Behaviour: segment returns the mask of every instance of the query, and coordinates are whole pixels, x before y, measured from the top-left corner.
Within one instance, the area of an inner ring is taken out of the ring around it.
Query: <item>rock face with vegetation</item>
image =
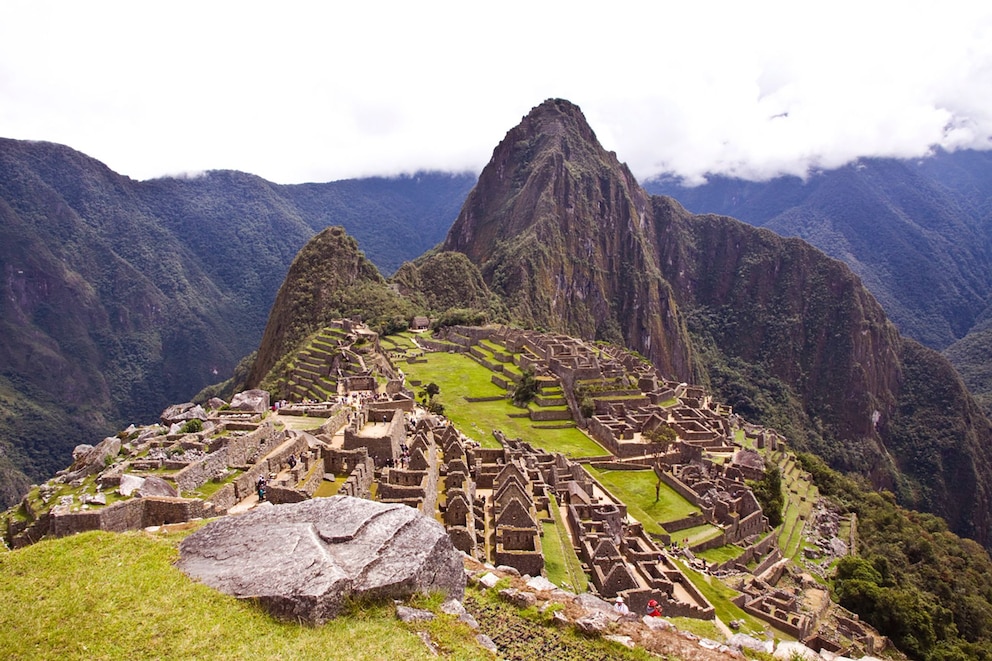
[[[992,284],[992,248],[988,202],[992,193],[992,152],[965,150],[951,153],[939,152],[921,160],[865,159],[838,169],[813,173],[805,179],[782,177],[758,183],[715,176],[701,186],[685,187],[670,179],[645,182],[648,192],[673,196],[693,212],[726,214],[783,235],[800,237],[847,264],[873,293],[902,333],[946,354],[988,412],[992,412],[992,358],[988,355]]]
[[[332,227],[324,230],[306,244],[294,260],[278,293],[262,338],[257,357],[247,379],[251,387],[256,387],[279,359],[284,357],[310,335],[318,331],[333,319],[346,318],[361,319],[371,325],[387,325],[392,322],[403,323],[419,310],[391,289],[376,268],[359,249],[357,242],[340,227]]]
[[[648,196],[614,155],[603,150],[576,105],[552,99],[535,108],[498,146],[442,247],[463,252],[479,267],[488,285],[504,298],[512,317],[523,323],[584,337],[618,340],[648,357],[664,372],[680,379],[703,382],[747,417],[781,430],[800,447],[822,453],[834,466],[867,474],[876,486],[893,489],[905,504],[946,516],[955,531],[989,544],[992,521],[986,506],[992,496],[992,429],[944,358],[901,337],[877,303],[848,268],[798,239],[786,239],[726,217],[692,215],[670,198]],[[939,397],[920,396],[938,389]]]
[[[418,593],[440,592],[460,600],[466,586],[461,557],[440,524],[410,507],[384,504],[346,496],[336,496],[252,510],[244,515],[218,518],[181,542],[178,567],[188,575],[235,597],[255,600],[274,616],[287,621],[321,624],[338,615],[347,599],[402,599]]]
[[[557,330],[587,337],[623,343],[643,353],[664,371],[687,376],[691,373],[689,348],[684,321],[667,283],[661,277],[651,244],[654,232],[650,199],[614,154],[604,151],[577,107],[567,101],[551,100],[533,111],[499,143],[443,244],[443,249],[463,252],[478,265],[488,285],[504,298],[512,318],[527,326]]]

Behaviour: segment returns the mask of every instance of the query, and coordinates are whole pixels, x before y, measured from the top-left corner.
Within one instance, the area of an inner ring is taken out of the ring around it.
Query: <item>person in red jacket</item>
[[[646,612],[648,616],[658,617],[662,616],[661,609],[659,604],[656,600],[652,599],[647,603]]]

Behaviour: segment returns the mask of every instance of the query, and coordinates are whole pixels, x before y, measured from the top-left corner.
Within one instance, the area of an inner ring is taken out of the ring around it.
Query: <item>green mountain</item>
[[[534,109],[497,147],[444,242],[443,249],[463,252],[478,266],[488,286],[504,300],[513,318],[524,324],[589,338],[619,340],[646,356],[671,377],[702,382],[748,418],[779,429],[800,448],[815,451],[836,467],[865,474],[875,486],[894,490],[904,504],[944,516],[955,531],[987,544],[992,540],[988,507],[992,486],[992,428],[947,361],[937,353],[901,336],[851,269],[797,238],[787,239],[727,217],[691,214],[670,197],[649,197],[620,162],[600,146],[576,105],[551,99]]]
[[[71,462],[71,450],[79,443],[93,443],[131,422],[152,420],[169,404],[190,399],[198,391],[230,374],[239,360],[257,347],[270,307],[295,255],[314,233],[336,223],[378,251],[377,266],[388,272],[440,242],[474,180],[474,176],[424,173],[408,177],[283,186],[241,172],[212,172],[196,177],[134,181],[65,146],[0,139],[0,271],[4,293],[0,313],[0,506],[14,503],[32,481],[42,481]]]

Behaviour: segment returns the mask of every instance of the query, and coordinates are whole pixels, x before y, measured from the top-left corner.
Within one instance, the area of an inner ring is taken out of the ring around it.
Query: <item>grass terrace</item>
[[[622,471],[610,470],[601,471],[590,467],[590,472],[618,497],[630,506],[635,505],[654,520],[662,522],[681,519],[699,511],[698,508],[663,482],[658,491],[658,501],[655,500],[656,487],[658,480],[653,470]]]
[[[679,559],[673,560],[685,575],[713,606],[717,618],[726,623],[732,620],[741,620],[745,622],[742,632],[756,634],[759,638],[769,628],[767,624],[733,604],[732,599],[740,593],[726,585],[718,579],[698,572],[692,569]],[[783,632],[776,632],[776,637],[780,639],[795,640]],[[673,620],[679,628],[683,628],[683,618],[674,618]]]
[[[507,395],[506,391],[491,382],[492,372],[465,355],[440,352],[425,353],[426,362],[402,366],[407,378],[419,381],[423,385],[433,382],[440,387],[439,397],[445,408],[445,414],[460,431],[486,447],[499,447],[492,434],[494,429],[499,429],[510,438],[521,438],[535,446],[571,457],[603,456],[609,453],[577,428],[557,429],[535,428],[529,417],[511,418],[510,415],[526,414],[527,410],[516,407],[507,399],[469,403],[465,398],[481,398]]]
[[[717,537],[721,532],[720,528],[711,524],[705,524],[684,529],[671,533],[673,538],[680,540],[686,540],[690,546],[704,542]],[[741,553],[739,548],[737,554]],[[736,557],[736,555],[730,557]]]
[[[588,584],[588,578],[582,569],[581,564],[572,545],[567,531],[561,517],[557,503],[553,498],[551,506],[555,522],[542,522],[542,546],[544,554],[546,572],[549,580],[559,586],[574,592],[580,593],[586,591]]]

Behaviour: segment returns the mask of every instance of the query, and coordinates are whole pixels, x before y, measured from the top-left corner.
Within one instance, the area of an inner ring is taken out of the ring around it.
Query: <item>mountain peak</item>
[[[659,272],[653,256],[647,249],[653,229],[650,201],[627,168],[601,146],[578,106],[562,99],[549,99],[533,109],[498,145],[445,240],[444,249],[463,252],[478,266],[488,286],[508,300],[513,317],[530,326],[621,343],[625,341],[649,354],[666,373],[687,377],[689,372],[688,343],[665,287],[645,275]]]

